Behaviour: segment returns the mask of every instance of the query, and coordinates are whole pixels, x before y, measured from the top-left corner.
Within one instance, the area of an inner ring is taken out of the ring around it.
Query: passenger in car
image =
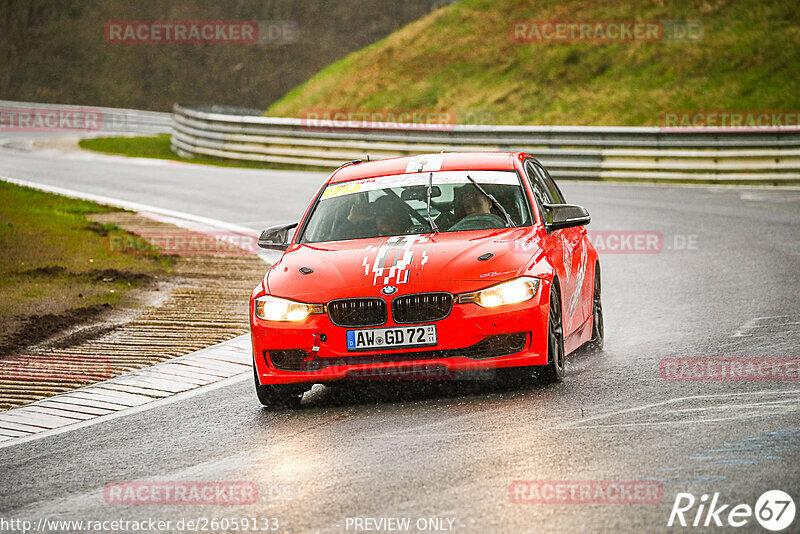
[[[408,233],[412,226],[412,222],[403,202],[387,195],[377,199],[372,203],[372,207],[375,218],[375,222],[377,231],[377,235],[382,236],[402,235]]]
[[[372,202],[354,203],[349,212],[342,231],[346,238],[360,238],[382,236],[404,235],[412,228],[412,221],[401,200],[395,199],[387,195],[380,197]]]

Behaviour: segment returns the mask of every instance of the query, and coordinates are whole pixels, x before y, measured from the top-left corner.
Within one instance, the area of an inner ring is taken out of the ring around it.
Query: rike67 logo
[[[780,490],[770,490],[762,494],[757,500],[754,507],[744,503],[734,505],[720,502],[720,493],[714,493],[709,502],[709,495],[704,494],[698,499],[690,493],[677,493],[670,515],[666,526],[699,527],[719,526],[740,527],[750,524],[753,518],[765,529],[776,532],[784,530],[793,523],[796,511],[794,502],[791,496]]]

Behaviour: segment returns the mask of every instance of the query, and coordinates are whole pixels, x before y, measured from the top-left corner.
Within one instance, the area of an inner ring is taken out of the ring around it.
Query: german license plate
[[[414,326],[401,326],[386,328],[351,330],[346,330],[347,346],[348,351],[357,351],[404,348],[411,347],[433,346],[437,344],[436,325],[416,325]]]

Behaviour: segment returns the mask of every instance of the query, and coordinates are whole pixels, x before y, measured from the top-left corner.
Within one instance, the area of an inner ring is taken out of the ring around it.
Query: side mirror
[[[290,230],[291,230],[298,226],[298,223],[291,223],[293,224],[274,226],[263,230],[258,241],[258,245],[260,248],[276,250],[285,250],[288,248],[291,238],[289,234]]]
[[[545,211],[544,218],[545,226],[548,231],[587,225],[590,222],[591,218],[587,210],[583,206],[568,204],[544,204]]]

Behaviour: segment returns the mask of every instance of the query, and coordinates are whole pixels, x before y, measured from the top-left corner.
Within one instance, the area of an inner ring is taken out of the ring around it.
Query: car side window
[[[542,180],[550,194],[550,198],[552,198],[554,203],[562,204],[566,203],[565,199],[563,195],[555,182],[549,174],[546,169],[536,164],[532,164],[540,177],[541,176]]]
[[[530,160],[525,163],[525,168],[527,176],[533,191],[534,195],[539,206],[540,211],[542,212],[544,204],[553,203],[553,200],[541,177],[534,167],[533,163]]]

